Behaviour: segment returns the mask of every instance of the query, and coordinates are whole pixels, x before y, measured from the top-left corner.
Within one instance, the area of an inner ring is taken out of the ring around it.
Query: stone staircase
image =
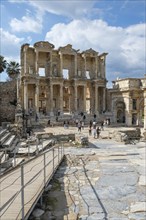
[[[1,127],[0,132],[0,151],[6,150],[7,151],[13,151],[15,147],[19,141],[18,137],[10,131],[7,129],[2,129]]]

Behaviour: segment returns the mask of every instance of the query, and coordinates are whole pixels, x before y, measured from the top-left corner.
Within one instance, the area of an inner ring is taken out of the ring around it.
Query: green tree
[[[4,58],[4,57],[0,55],[0,73],[1,73],[5,70],[7,66],[7,62]]]
[[[10,61],[7,65],[6,71],[8,75],[11,79],[16,79],[20,73],[20,67],[19,63],[18,63],[14,61]]]

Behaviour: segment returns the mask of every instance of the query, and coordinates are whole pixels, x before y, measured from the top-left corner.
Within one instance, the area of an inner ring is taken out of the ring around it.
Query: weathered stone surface
[[[146,176],[140,176],[139,181],[139,185],[146,186]]]
[[[134,213],[137,212],[144,212],[145,211],[146,213],[146,202],[136,202],[135,204],[131,204],[130,208],[130,212]]]
[[[44,214],[44,210],[38,208],[34,210],[32,214],[33,216],[37,218],[43,215]]]

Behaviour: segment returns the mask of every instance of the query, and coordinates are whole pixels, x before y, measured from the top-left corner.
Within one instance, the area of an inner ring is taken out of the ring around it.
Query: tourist
[[[101,130],[104,130],[104,121],[101,121]]]
[[[92,127],[92,123],[93,124],[91,119],[90,122],[90,127]]]
[[[38,119],[38,113],[36,113],[35,120],[37,123],[38,121],[39,117]]]
[[[81,132],[81,122],[79,120],[78,125],[78,131]]]
[[[92,130],[92,126],[89,126],[89,136],[91,136]]]
[[[78,123],[79,123],[78,119],[75,120],[76,126],[77,127],[78,127]]]
[[[93,135],[95,139],[96,137],[96,127],[94,128],[93,126]]]
[[[84,129],[84,121],[82,121],[81,124],[82,129]]]
[[[99,138],[100,132],[100,128],[98,126],[96,129],[97,138]]]

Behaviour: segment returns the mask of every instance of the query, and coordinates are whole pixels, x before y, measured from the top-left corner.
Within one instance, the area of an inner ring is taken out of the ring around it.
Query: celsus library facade
[[[91,48],[84,51],[76,50],[69,44],[56,50],[54,45],[45,41],[40,41],[31,46],[27,44],[22,45],[21,50],[21,73],[18,86],[18,97],[23,108],[28,113],[30,108],[36,113],[48,115],[48,116],[61,115],[65,114],[65,113],[77,115],[82,112],[85,114],[96,114],[97,120],[101,118],[110,118],[111,122],[120,123],[125,123],[129,126],[132,125],[141,125],[146,119],[146,78],[139,79],[131,78],[116,80],[113,83],[113,89],[107,89],[106,84],[107,84],[106,73],[106,59],[107,53],[100,54]]]

